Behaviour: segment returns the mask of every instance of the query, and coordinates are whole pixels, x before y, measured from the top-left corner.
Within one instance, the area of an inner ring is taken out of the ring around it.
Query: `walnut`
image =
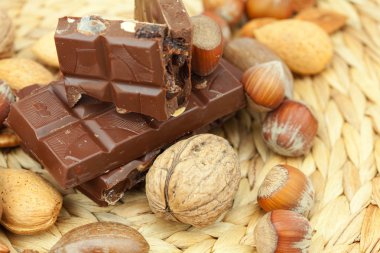
[[[201,134],[181,141],[173,145],[160,155],[155,161],[146,177],[146,191],[150,207],[157,216],[170,220],[190,224],[196,227],[203,227],[213,223],[228,209],[232,206],[234,196],[238,188],[240,177],[240,169],[237,154],[225,139],[211,134]]]
[[[7,14],[7,13],[1,10],[0,11],[0,59],[5,58],[12,56],[13,52],[13,45],[15,37],[15,31],[14,26],[11,19]]]

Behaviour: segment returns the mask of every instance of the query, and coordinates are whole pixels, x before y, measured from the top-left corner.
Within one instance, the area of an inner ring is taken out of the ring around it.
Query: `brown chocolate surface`
[[[158,150],[150,152],[142,157],[133,161],[132,161],[127,164],[98,177],[94,179],[84,183],[78,186],[78,189],[87,196],[99,205],[101,206],[114,205],[117,201],[121,199],[126,191],[131,189],[138,184],[144,180],[147,169],[151,164],[160,152],[160,148]]]
[[[217,70],[211,75],[207,77],[207,87],[200,90],[194,90],[190,99],[186,111],[177,117],[173,117],[166,121],[162,122],[134,113],[118,114],[112,104],[101,102],[95,99],[85,96],[81,100],[73,109],[68,106],[66,95],[62,82],[57,82],[36,91],[31,95],[12,104],[8,120],[9,124],[23,141],[23,145],[42,163],[62,187],[66,188],[75,186],[93,179],[107,172],[120,167],[148,153],[176,140],[187,133],[206,125],[245,106],[244,92],[241,84],[227,68],[232,68],[223,60]]]
[[[182,41],[177,41],[173,44],[174,39],[170,35],[167,25],[146,23],[130,20],[126,21],[116,20],[105,20],[97,16],[87,16],[82,18],[72,17],[60,18],[55,36],[56,46],[61,69],[67,93],[69,106],[73,106],[81,99],[81,94],[85,94],[102,101],[114,103],[120,113],[133,112],[144,114],[159,120],[167,120],[177,109],[187,105],[191,87],[189,67],[185,59],[190,56],[185,49],[189,46]]]
[[[144,156],[125,165],[117,169],[111,171],[90,181],[89,181],[78,186],[79,190],[99,205],[102,206],[113,205],[124,196],[125,191],[128,191],[145,179],[146,170],[150,167],[156,157],[162,150],[162,149],[148,153]],[[224,122],[233,116],[232,114],[226,116],[187,134],[179,139],[185,138],[191,135],[203,133],[207,132],[211,129],[221,126]],[[228,69],[237,79],[241,79],[242,72],[238,69],[227,62],[223,62]],[[208,78],[200,77],[193,74],[193,84],[203,83],[207,88]],[[171,144],[167,143],[163,150]]]

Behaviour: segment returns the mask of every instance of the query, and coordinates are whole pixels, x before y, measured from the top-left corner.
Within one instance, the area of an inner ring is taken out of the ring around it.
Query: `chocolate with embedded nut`
[[[71,107],[78,103],[83,93],[105,102],[113,102],[120,113],[134,112],[143,114],[159,120],[166,120],[179,109],[186,106],[191,89],[190,76],[187,63],[180,54],[181,50],[177,51],[176,47],[180,48],[185,46],[178,42],[174,47],[167,25],[138,22],[133,20],[122,21],[118,20],[106,20],[96,16],[87,16],[82,18],[72,17],[60,18],[55,36],[58,57],[68,98],[68,102]]]
[[[245,95],[240,81],[228,70],[232,68],[226,61],[222,61],[218,69],[205,79],[208,84],[206,88],[193,91],[188,107],[181,115],[162,122],[134,113],[120,114],[116,112],[114,106],[86,96],[73,108],[68,107],[66,94],[62,82],[57,82],[36,91],[31,95],[12,104],[8,119],[8,123],[21,138],[25,147],[45,166],[60,185],[66,188],[75,186],[93,179],[107,172],[120,167],[148,153],[176,140],[187,133],[206,125],[216,120],[232,113],[245,106]]]

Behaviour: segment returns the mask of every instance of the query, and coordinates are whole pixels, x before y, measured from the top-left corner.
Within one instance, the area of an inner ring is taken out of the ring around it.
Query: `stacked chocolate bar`
[[[192,134],[206,131],[211,127],[245,106],[244,92],[240,82],[241,72],[222,59],[216,71],[206,77],[199,77],[191,74],[192,25],[181,1],[175,0],[156,0],[148,1],[136,0],[136,20],[106,20],[97,16],[79,17],[64,17],[59,20],[55,38],[59,61],[63,79],[45,86],[21,92],[24,97],[12,105],[8,119],[8,123],[21,138],[25,149],[42,163],[60,185],[65,188],[76,187],[100,205],[113,204],[123,196],[124,192],[134,186],[143,179],[146,171],[155,158],[164,148],[178,140]]]

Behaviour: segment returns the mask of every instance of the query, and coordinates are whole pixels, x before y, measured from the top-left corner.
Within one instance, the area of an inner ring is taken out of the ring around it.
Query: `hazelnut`
[[[228,42],[224,50],[224,57],[230,62],[237,67],[243,71],[245,71],[253,66],[257,64],[265,63],[271,61],[279,61],[281,62],[287,77],[291,81],[286,84],[290,85],[285,89],[285,93],[287,98],[292,98],[293,92],[293,76],[291,72],[285,63],[271,50],[256,40],[251,38],[236,38]]]
[[[251,19],[265,17],[269,17],[281,19],[289,18],[291,16],[293,11],[292,6],[292,0],[280,0],[282,1],[276,0],[248,0],[246,4],[246,10],[249,18]]]
[[[221,17],[230,25],[234,25],[238,23],[241,19],[243,16],[244,8],[244,4],[242,0],[203,0],[204,9],[207,11],[210,11],[214,12]]]
[[[212,73],[216,69],[221,58],[223,53],[223,38],[221,30],[218,24],[212,19],[204,15],[200,15],[191,18],[193,26],[193,38],[192,71],[197,74],[201,76],[206,76]]]
[[[258,253],[272,253],[307,252],[310,246],[313,231],[308,220],[303,216],[295,212],[287,210],[275,210],[264,215],[257,223],[254,234],[256,243],[256,248]]]
[[[14,102],[15,102],[16,98],[11,89],[4,81],[0,80],[0,126],[2,125],[5,120],[8,116],[10,109],[10,104]]]
[[[211,18],[220,26],[223,36],[224,40],[228,41],[229,40],[231,39],[231,30],[227,22],[222,18],[213,12],[208,11],[204,11],[206,12],[202,12],[204,13],[202,14]]]
[[[289,82],[291,82],[285,72],[282,63],[279,61],[271,61],[266,63],[258,64],[250,68],[243,74],[242,81],[245,91],[252,101],[255,109],[262,112],[269,111],[274,109],[278,107],[284,99],[285,95],[285,91],[286,87],[290,86]]]
[[[240,177],[240,170],[237,155],[226,139],[210,134],[200,134],[178,142],[167,149],[155,160],[146,177],[146,193],[150,207],[155,214],[159,217],[192,225],[198,227],[203,227],[213,223],[232,206],[234,196],[238,188]]]
[[[311,148],[313,140],[316,135],[318,128],[318,121],[307,106],[299,102],[289,100],[285,100],[277,109],[268,113],[263,123],[262,132],[264,140],[270,149],[276,153],[286,156],[293,157],[299,156],[307,153]]]
[[[258,205],[267,212],[280,209],[290,210],[301,214],[305,214],[312,209],[314,201],[314,190],[310,180],[298,169],[289,165],[277,165],[270,170],[260,187],[258,193]]]
[[[0,253],[9,253],[10,251],[8,247],[4,244],[0,242]]]

